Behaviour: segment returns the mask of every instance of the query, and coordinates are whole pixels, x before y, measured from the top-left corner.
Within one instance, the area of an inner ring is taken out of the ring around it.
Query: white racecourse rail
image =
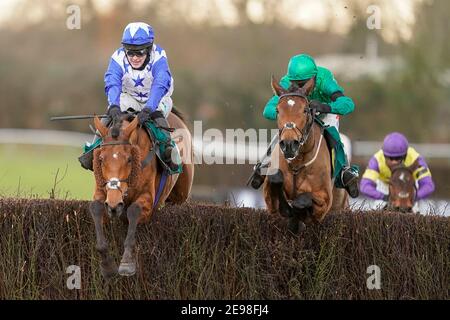
[[[0,144],[21,144],[62,146],[79,147],[81,152],[82,147],[85,142],[91,142],[93,138],[93,134],[89,134],[66,131],[19,129],[0,129]],[[255,145],[239,143],[227,143],[223,141],[203,142],[201,137],[194,137],[194,152],[196,152],[196,158],[199,158],[201,150],[215,151],[215,158],[221,157],[230,160],[223,163],[247,163],[250,154],[254,158],[258,158],[265,154],[268,143],[259,143]],[[364,141],[359,141],[351,142],[347,136],[341,134],[342,138],[347,154],[362,157],[371,157],[380,147],[382,142]],[[450,159],[450,144],[412,144],[419,152],[427,158],[443,158]],[[420,207],[418,211],[423,212],[434,212],[439,214],[450,215],[450,207],[448,202],[444,200],[426,201],[419,203]],[[234,201],[236,206],[247,206],[260,207],[263,203],[260,192],[248,189],[243,192],[238,192],[246,199],[241,201]],[[353,207],[367,210],[376,208],[380,204],[366,199],[359,198],[352,201]],[[236,194],[233,199],[240,198]],[[228,150],[234,150],[231,152],[225,152]]]
[[[0,144],[27,144],[80,147],[81,148],[85,142],[91,142],[93,138],[93,134],[89,134],[69,131],[43,130],[25,129],[0,129]],[[225,141],[219,141],[203,142],[201,137],[194,136],[193,142],[195,151],[198,157],[200,150],[214,150],[216,157],[228,158],[231,156],[238,164],[249,159],[250,154],[252,159],[257,155],[262,156],[266,151],[268,143],[263,141],[257,144],[237,143],[229,143]],[[342,140],[347,154],[360,157],[371,157],[381,146],[382,142],[366,141],[355,141],[351,142],[349,138],[341,133]],[[412,144],[425,158],[439,158],[450,159],[450,144],[416,144]],[[227,150],[235,150],[227,156]]]

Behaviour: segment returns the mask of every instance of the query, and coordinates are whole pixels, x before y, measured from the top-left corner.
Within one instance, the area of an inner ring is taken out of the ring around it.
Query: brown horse
[[[321,222],[330,209],[339,209],[348,206],[348,198],[345,189],[335,189],[331,176],[332,170],[330,153],[323,135],[323,128],[314,121],[315,110],[311,109],[307,98],[314,86],[314,81],[310,80],[301,88],[295,88],[288,90],[283,89],[272,76],[272,86],[274,93],[280,97],[277,107],[278,118],[277,122],[279,130],[279,144],[272,154],[271,159],[271,164],[268,171],[268,178],[264,183],[264,196],[268,210],[272,213],[278,212],[289,219],[288,227],[293,233],[297,233],[299,229],[299,224],[304,228],[304,223]]]
[[[392,174],[389,183],[389,193],[387,209],[404,212],[411,212],[414,205],[416,193],[416,188],[415,181],[413,173],[420,167],[419,162],[418,164],[418,160],[408,167],[405,167],[403,164],[396,166],[391,169]]]
[[[148,221],[152,215],[165,201],[173,203],[181,203],[187,200],[191,190],[194,172],[191,135],[178,111],[173,110],[168,119],[169,124],[176,129],[173,135],[182,156],[182,173],[163,177],[161,166],[155,155],[152,142],[145,130],[138,126],[138,118],[126,115],[110,128],[105,127],[98,118],[94,118],[95,126],[103,140],[101,145],[94,153],[94,172],[96,183],[93,201],[90,206],[90,211],[95,224],[97,242],[96,247],[101,257],[101,270],[103,275],[108,278],[117,273],[126,276],[134,275],[136,270],[135,245],[136,247],[135,233],[138,224]],[[109,218],[120,217],[124,220],[128,220],[128,230],[124,245],[124,250],[119,269],[108,251],[108,244],[103,231],[103,223]],[[165,187],[160,186],[161,178],[166,180]],[[126,208],[126,215],[122,214]]]

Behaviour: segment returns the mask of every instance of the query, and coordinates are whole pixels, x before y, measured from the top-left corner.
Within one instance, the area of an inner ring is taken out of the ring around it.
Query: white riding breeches
[[[128,111],[132,110],[136,111],[140,111],[145,107],[145,103],[141,103],[134,99],[130,94],[126,93],[121,93],[120,98],[120,105],[121,111]],[[165,118],[167,118],[171,110],[172,110],[173,102],[170,96],[164,96],[161,100],[159,105],[158,106],[157,111],[161,111],[163,114]]]

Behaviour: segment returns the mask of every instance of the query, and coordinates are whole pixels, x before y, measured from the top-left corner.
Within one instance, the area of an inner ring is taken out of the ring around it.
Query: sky
[[[249,0],[247,7],[247,13],[251,21],[255,23],[261,23],[274,16],[282,16],[285,24],[291,27],[301,27],[321,31],[325,30],[331,21],[331,27],[329,31],[341,34],[345,34],[352,25],[352,12],[348,9],[357,4],[363,8],[375,3],[379,4],[382,29],[379,31],[388,42],[395,42],[398,36],[407,39],[411,36],[411,27],[414,22],[414,8],[417,3],[428,0],[379,0],[375,1],[371,0],[278,0],[276,12],[266,12],[262,4],[263,0]],[[173,0],[174,8],[188,17],[194,23],[200,23],[209,18],[211,12],[218,12],[223,24],[230,26],[238,24],[238,13],[232,4],[232,0]],[[31,9],[25,10],[26,14],[23,19],[35,22],[45,18],[46,6],[50,6],[55,10],[65,12],[65,8],[58,1],[40,0],[35,0]],[[23,6],[24,0],[0,0],[0,24],[18,23],[11,20],[11,13],[16,6]],[[94,0],[94,5],[99,11],[108,12],[116,0]],[[138,8],[142,7],[146,2],[156,0],[132,0],[133,7]],[[70,3],[80,4],[81,9],[86,0],[74,0]],[[169,19],[171,12],[167,11],[166,14]],[[371,14],[367,13],[367,18]]]

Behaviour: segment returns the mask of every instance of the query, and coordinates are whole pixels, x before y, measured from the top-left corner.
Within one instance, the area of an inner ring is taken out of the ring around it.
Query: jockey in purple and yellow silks
[[[382,149],[375,153],[369,161],[368,166],[363,175],[360,185],[360,190],[363,195],[373,199],[387,201],[388,195],[380,190],[380,184],[388,185],[391,175],[391,170],[390,168],[403,162],[406,167],[410,166],[417,160],[420,167],[415,170],[413,174],[417,187],[416,200],[420,200],[426,198],[433,192],[435,188],[430,171],[424,159],[414,148],[410,147],[405,136],[397,132],[394,132],[387,135],[384,140]]]

